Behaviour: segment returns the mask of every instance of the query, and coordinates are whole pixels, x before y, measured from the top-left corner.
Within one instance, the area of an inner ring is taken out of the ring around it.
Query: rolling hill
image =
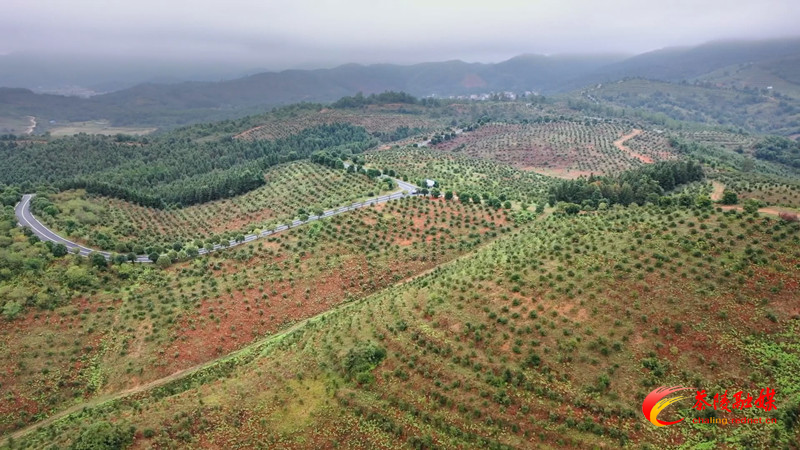
[[[641,54],[625,60],[607,65],[589,76],[585,81],[610,81],[628,77],[639,77],[674,82],[693,79],[722,68],[740,64],[774,62],[800,55],[800,39],[791,39],[756,41],[723,41],[713,42],[693,47],[672,47]]]
[[[376,93],[390,90],[407,92],[417,96],[447,96],[506,91],[521,92],[532,91],[549,95],[622,79],[643,78],[667,82],[705,81],[708,88],[757,88],[763,85],[773,86],[783,94],[797,98],[800,75],[800,39],[747,42],[716,42],[690,48],[668,48],[628,58],[617,55],[597,55],[549,56],[526,54],[495,64],[471,63],[460,61],[431,62],[405,66],[388,64],[367,65],[349,64],[329,69],[266,72],[232,80],[215,82],[147,83],[86,99],[39,94],[23,89],[0,89],[0,117],[37,116],[43,125],[37,132],[46,131],[49,121],[70,122],[105,119],[118,126],[154,126],[164,129],[198,122],[240,117],[279,105],[301,102],[329,102],[357,92]]]

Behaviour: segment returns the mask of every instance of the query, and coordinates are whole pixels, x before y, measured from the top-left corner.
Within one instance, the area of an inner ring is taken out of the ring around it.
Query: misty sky
[[[3,0],[0,17],[0,54],[14,52],[56,52],[63,55],[150,57],[172,61],[204,59],[276,70],[294,67],[325,67],[346,62],[370,63],[381,62],[407,63],[451,59],[487,62],[499,61],[521,53],[572,53],[611,52],[638,53],[668,46],[696,44],[716,39],[776,37],[799,34],[800,0],[607,0],[449,0],[445,1],[327,0],[242,1],[174,0]]]

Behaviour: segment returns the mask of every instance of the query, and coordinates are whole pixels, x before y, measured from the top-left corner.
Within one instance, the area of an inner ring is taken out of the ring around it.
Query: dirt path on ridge
[[[713,190],[710,195],[710,199],[715,202],[717,202],[721,200],[724,192],[725,186],[723,183],[716,181],[712,181]]]
[[[624,144],[627,141],[641,134],[643,131],[639,129],[634,129],[628,134],[624,135],[617,140],[613,142],[614,146],[618,149],[638,159],[642,162],[646,164],[651,164],[655,162],[651,157],[636,152]]]
[[[793,210],[794,209],[783,207],[769,206],[767,207],[759,208],[758,211],[759,213],[771,215],[775,216],[779,216],[782,214],[797,214],[797,211]],[[726,211],[733,210],[742,211],[745,209],[739,205],[720,205],[719,207]]]
[[[27,128],[25,134],[30,135],[32,135],[37,125],[36,117],[32,116],[27,116],[30,122],[30,124]]]
[[[308,323],[317,321],[322,317],[342,309],[352,307],[356,302],[342,304],[318,315],[300,321],[286,329],[260,339],[232,352],[215,359],[190,367],[180,370],[169,375],[125,390],[103,395],[75,404],[40,421],[1,437],[2,440],[12,439],[18,440],[27,435],[81,410],[85,408],[95,407],[100,405],[159,387],[176,380],[183,378],[201,370],[219,364],[223,361],[233,357],[282,338],[303,327]]]

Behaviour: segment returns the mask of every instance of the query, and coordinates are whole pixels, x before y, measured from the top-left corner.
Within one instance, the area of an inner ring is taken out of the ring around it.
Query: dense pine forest
[[[549,195],[551,204],[558,202],[566,202],[579,205],[583,207],[596,208],[601,204],[608,206],[616,204],[627,205],[634,203],[641,205],[648,201],[655,203],[660,202],[663,194],[685,184],[703,179],[704,175],[702,167],[698,163],[691,161],[668,161],[645,166],[625,172],[615,177],[602,177],[592,176],[575,180],[565,180],[553,186]]]

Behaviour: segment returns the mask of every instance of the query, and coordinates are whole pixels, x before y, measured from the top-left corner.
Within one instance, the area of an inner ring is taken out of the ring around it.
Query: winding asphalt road
[[[272,229],[262,231],[257,234],[251,234],[245,235],[243,241],[237,241],[231,240],[227,246],[216,244],[212,251],[204,248],[199,249],[199,254],[203,255],[213,251],[232,247],[272,235],[313,221],[376,204],[412,196],[417,193],[418,187],[402,180],[392,178],[401,191],[390,194],[371,198],[362,202],[358,202],[325,211],[320,215],[310,215],[307,220],[295,220],[286,224],[279,225]],[[15,214],[20,226],[30,228],[39,239],[65,245],[72,253],[76,253],[86,257],[93,253],[99,253],[107,259],[112,258],[112,253],[86,247],[71,241],[55,233],[39,221],[30,211],[30,203],[35,194],[26,194],[15,208]],[[138,255],[135,261],[139,263],[153,263],[147,255]]]

